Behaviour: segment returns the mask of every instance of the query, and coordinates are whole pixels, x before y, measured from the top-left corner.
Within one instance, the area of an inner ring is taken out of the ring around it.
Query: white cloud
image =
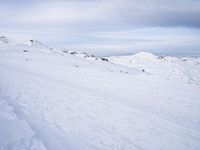
[[[36,4],[32,6],[28,6],[22,9],[20,8],[16,10],[8,12],[5,11],[9,8],[5,7],[10,7],[11,10],[13,6],[8,6],[7,5],[2,9],[0,10],[1,14],[1,19],[8,22],[22,24],[32,24],[36,23],[41,25],[52,24],[61,24],[64,26],[70,24],[80,23],[93,22],[103,22],[107,20],[112,20],[112,16],[110,12],[109,13],[110,7],[109,3],[106,5],[100,1],[69,1],[63,2],[65,1],[51,2],[52,1],[48,2]],[[5,12],[7,13],[3,13],[1,12]]]

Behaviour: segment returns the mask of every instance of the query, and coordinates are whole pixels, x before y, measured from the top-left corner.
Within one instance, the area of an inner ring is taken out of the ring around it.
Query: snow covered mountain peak
[[[136,59],[143,60],[152,60],[156,58],[158,56],[153,55],[152,53],[146,52],[140,52],[135,54],[132,56]]]
[[[145,52],[141,52],[136,54],[127,56],[117,56],[109,57],[108,60],[113,63],[122,65],[124,66],[142,70],[151,74],[157,76],[164,78],[168,80],[175,79],[179,79],[186,82],[190,83],[194,82],[195,83],[200,83],[200,75],[199,77],[200,65],[199,60],[194,58],[180,59],[175,57],[169,56],[157,56],[150,53]]]
[[[9,40],[4,36],[0,36],[0,43],[9,43]]]
[[[139,52],[135,54],[134,55],[134,56],[141,57],[154,57],[156,56],[149,52],[141,51],[143,52]]]

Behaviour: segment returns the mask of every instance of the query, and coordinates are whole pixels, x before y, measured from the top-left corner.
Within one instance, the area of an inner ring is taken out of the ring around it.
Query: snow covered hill
[[[156,150],[160,149],[165,150],[200,150],[200,110],[199,59],[195,59],[189,58],[181,59],[170,57],[158,57],[148,53],[141,53],[131,56],[124,56],[108,58],[110,61],[103,61],[100,59],[85,59],[85,57],[78,57],[73,54],[56,50],[50,50],[27,45],[14,44],[10,43],[6,44],[0,43],[0,150],[111,150]]]
[[[146,52],[141,52],[134,55],[126,56],[118,56],[108,57],[109,61],[114,63],[142,70],[145,72],[149,73],[152,75],[164,78],[168,80],[181,80],[189,83],[200,84],[200,58],[179,58],[167,56],[156,56],[150,53]]]

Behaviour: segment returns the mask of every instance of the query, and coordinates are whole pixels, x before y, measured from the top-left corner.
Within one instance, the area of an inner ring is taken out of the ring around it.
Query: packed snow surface
[[[110,57],[107,62],[100,59],[88,59],[60,51],[46,50],[30,45],[24,45],[8,43],[0,43],[0,150],[162,150],[200,150],[200,60],[189,58],[180,59],[172,57],[159,57],[149,53],[141,53],[131,56]]]

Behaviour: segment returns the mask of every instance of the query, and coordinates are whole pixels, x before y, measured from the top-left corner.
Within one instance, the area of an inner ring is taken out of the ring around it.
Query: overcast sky
[[[29,39],[35,39],[46,43],[53,47],[62,48],[74,49],[86,51],[98,55],[115,55],[133,53],[140,51],[148,51],[156,53],[171,54],[177,55],[180,54],[200,55],[200,0],[0,0],[0,34],[5,35],[13,39],[20,41],[25,41]]]

